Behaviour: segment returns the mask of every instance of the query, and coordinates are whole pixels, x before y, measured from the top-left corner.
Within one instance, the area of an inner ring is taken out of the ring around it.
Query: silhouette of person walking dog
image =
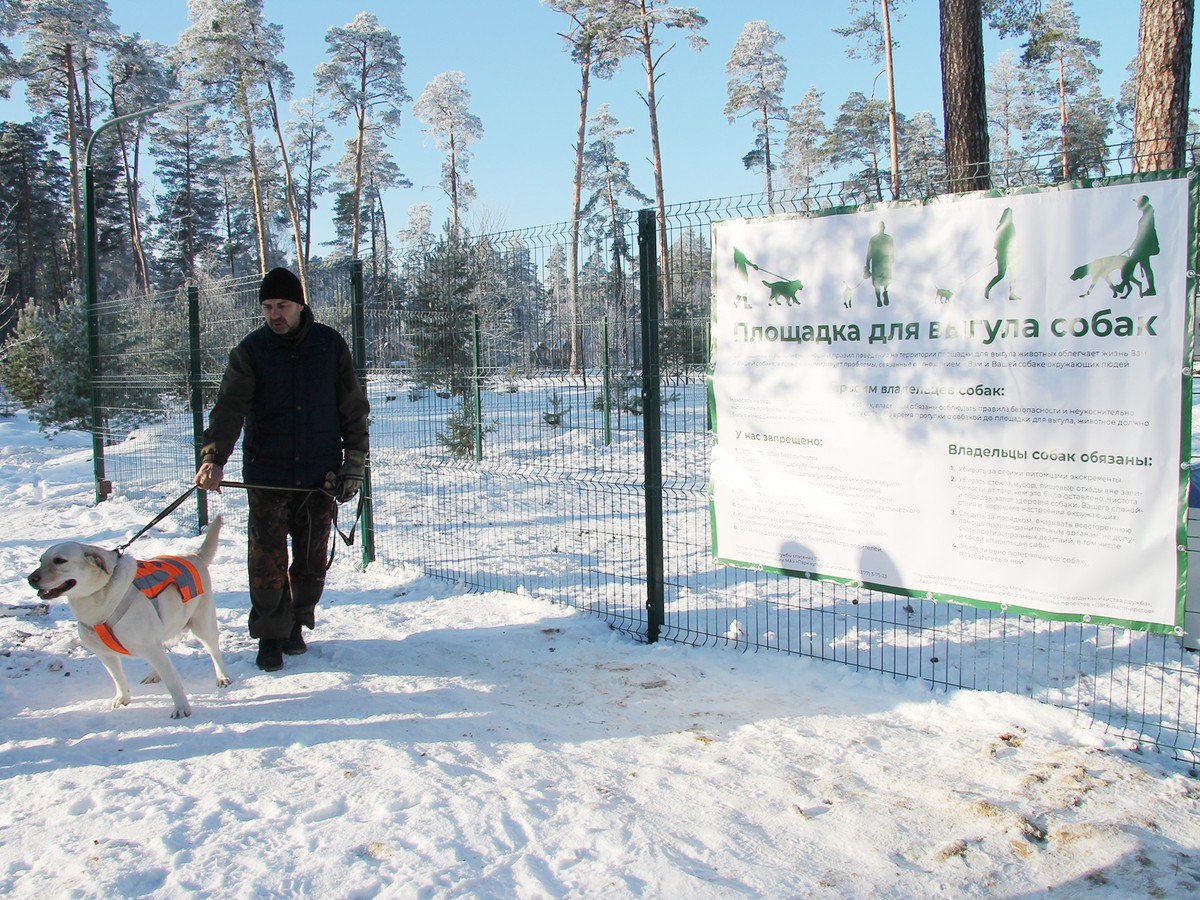
[[[997,271],[995,275],[987,285],[984,293],[985,299],[989,297],[991,292],[1007,275],[1011,260],[1012,246],[1016,231],[1011,208],[1006,208],[1003,212],[997,226],[994,242]],[[1009,300],[1019,300],[1014,289],[1013,280],[1009,278]]]
[[[880,222],[878,233],[869,239],[864,270],[864,278],[871,278],[878,306],[890,305],[889,290],[894,261],[894,240],[885,230],[885,224]]]
[[[1128,260],[1122,268],[1122,282],[1127,285],[1135,269],[1139,267],[1145,283],[1144,288],[1140,288],[1140,297],[1156,295],[1153,270],[1150,264],[1150,257],[1156,255],[1161,251],[1156,229],[1154,208],[1145,194],[1135,200],[1141,212],[1134,240],[1127,252]]]

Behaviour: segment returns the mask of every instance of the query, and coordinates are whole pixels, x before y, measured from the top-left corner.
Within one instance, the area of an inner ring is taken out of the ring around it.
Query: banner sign
[[[1061,620],[1104,622],[1157,631],[1178,631],[1185,597],[1187,484],[1191,450],[1192,180],[1177,173],[1006,195],[977,194],[819,215],[727,220],[713,224],[713,359],[709,388],[715,438],[711,486],[714,551],[717,561]]]

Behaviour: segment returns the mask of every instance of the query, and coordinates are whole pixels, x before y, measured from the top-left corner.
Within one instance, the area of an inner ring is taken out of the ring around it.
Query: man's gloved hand
[[[357,495],[363,485],[366,456],[365,452],[354,450],[346,450],[344,462],[335,473],[328,473],[325,484],[325,489],[332,494],[338,503],[343,503],[350,500]]]

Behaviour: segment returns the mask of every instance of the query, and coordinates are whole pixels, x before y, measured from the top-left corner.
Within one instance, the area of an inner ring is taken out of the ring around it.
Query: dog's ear
[[[107,574],[111,574],[107,559],[101,551],[94,549],[90,549],[85,552],[85,560],[89,563],[99,568]]]

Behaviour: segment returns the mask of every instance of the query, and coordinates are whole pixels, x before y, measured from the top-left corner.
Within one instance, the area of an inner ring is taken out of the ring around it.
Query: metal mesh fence
[[[565,273],[569,226],[508,232],[441,246],[411,259],[393,279],[366,278],[364,371],[372,407],[371,506],[375,558],[474,587],[522,592],[592,612],[623,632],[646,637],[648,560],[643,363],[638,310],[642,294],[633,227],[626,224],[612,237],[590,243],[574,294]],[[1061,623],[713,563],[707,478],[711,443],[705,379],[709,360],[710,224],[722,218],[830,208],[865,199],[843,185],[772,197],[751,196],[670,207],[666,218],[667,258],[659,276],[666,304],[659,334],[663,609],[661,640],[795,654],[952,687],[1012,692],[1076,711],[1105,726],[1194,762],[1200,759],[1200,678],[1197,658],[1175,637],[1104,626]],[[185,488],[195,467],[195,396],[206,418],[230,347],[259,322],[257,279],[200,285],[194,289],[200,371],[189,378],[188,292],[103,305],[100,393],[107,441],[105,464],[118,492],[158,510]],[[311,275],[308,294],[317,317],[350,336],[354,296],[348,267]],[[208,496],[228,516],[244,515],[241,495]],[[203,498],[191,514],[199,524],[208,514]]]

